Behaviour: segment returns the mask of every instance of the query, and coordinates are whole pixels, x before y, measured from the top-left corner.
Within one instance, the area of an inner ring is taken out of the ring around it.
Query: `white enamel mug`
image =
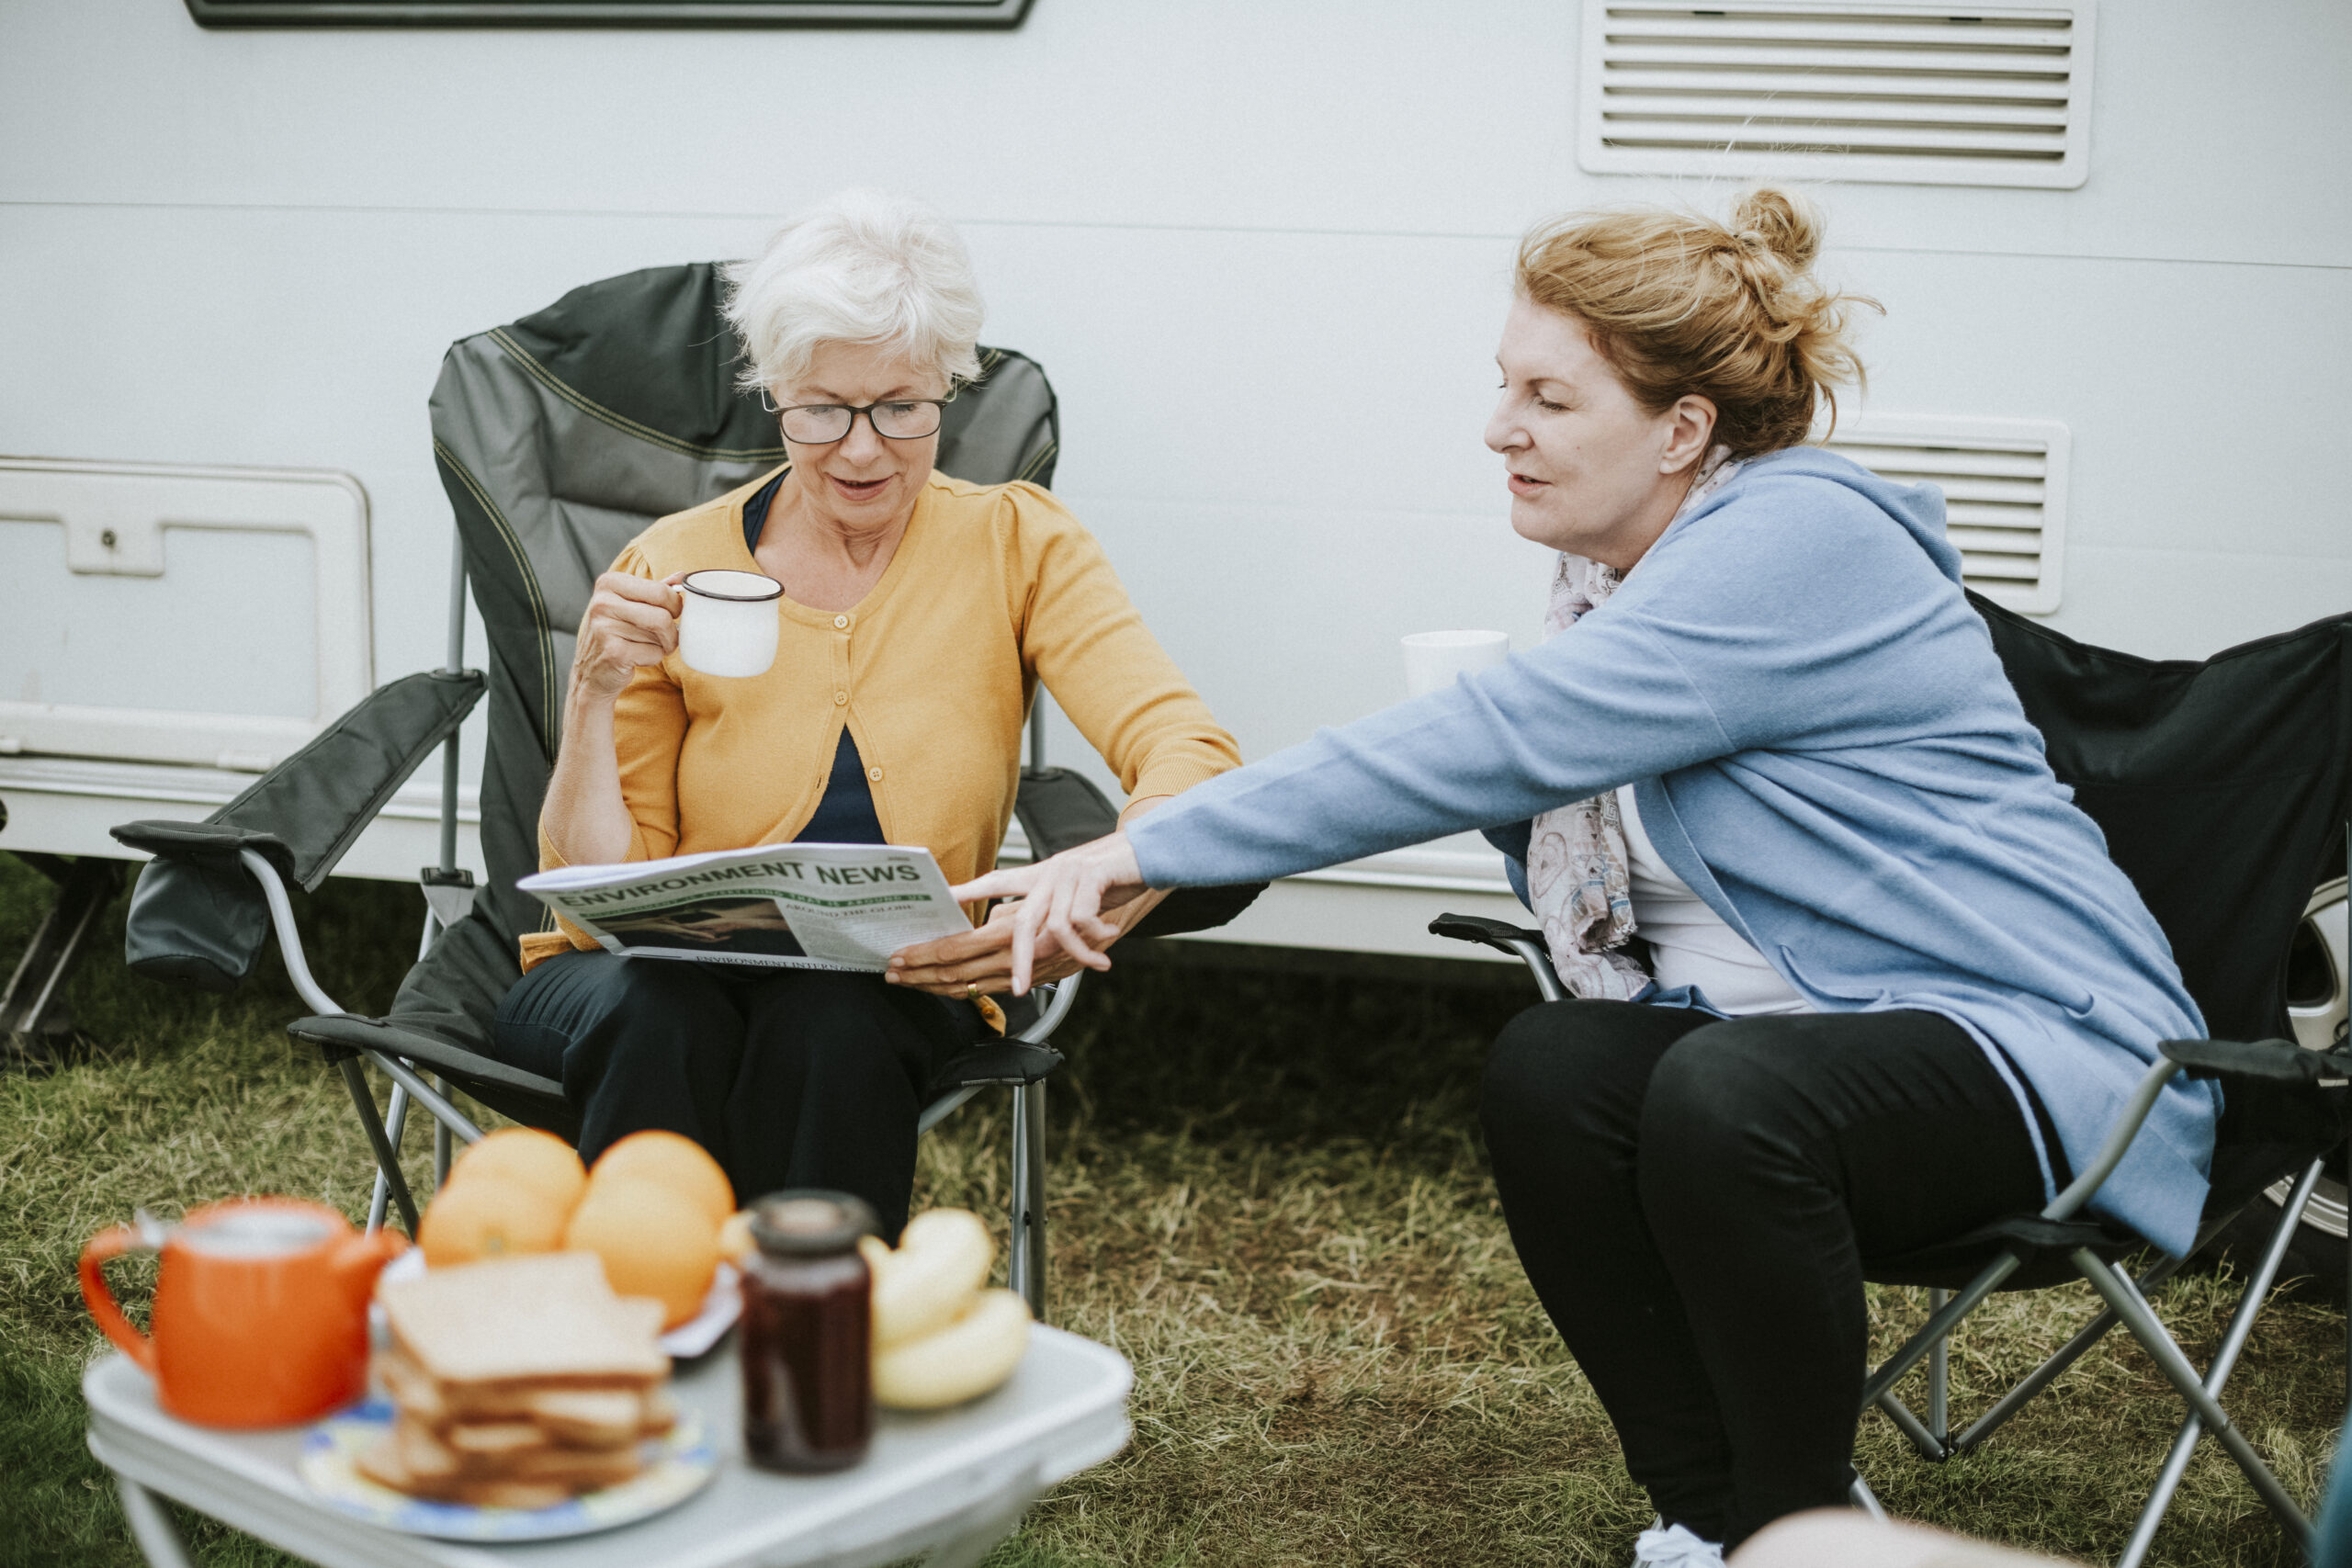
[[[679,652],[687,667],[709,675],[738,678],[762,675],[772,666],[778,644],[782,584],[763,574],[728,570],[706,570],[688,574],[682,581],[683,597],[679,630]]]
[[[1408,695],[1414,698],[1448,687],[1463,674],[1503,662],[1510,653],[1510,637],[1505,632],[1484,630],[1452,630],[1408,635],[1402,638]]]

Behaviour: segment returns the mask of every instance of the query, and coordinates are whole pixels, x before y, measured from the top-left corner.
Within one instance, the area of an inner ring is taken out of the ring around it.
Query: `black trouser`
[[[1540,1005],[1517,1017],[1496,1042],[1480,1112],[1513,1243],[1539,1297],[1615,1424],[1629,1471],[1666,1521],[1730,1545],[1789,1512],[1846,1503],[1868,1343],[1861,1258],[1905,1254],[2045,1202],[2042,1179],[2020,1106],[1978,1045],[1952,1021],[1921,1011],[1718,1020],[1696,1011],[1602,1000]]]
[[[508,1063],[560,1081],[582,1120],[580,1152],[589,1161],[629,1132],[660,1128],[695,1138],[724,1167],[741,1203],[784,1188],[821,1187],[852,1192],[874,1205],[888,1237],[895,1238],[908,1214],[919,1116],[933,1072],[979,1031],[977,1010],[967,1004],[892,987],[870,975],[624,958],[608,953],[574,951],[535,966],[506,997],[496,1019],[495,1049]]]

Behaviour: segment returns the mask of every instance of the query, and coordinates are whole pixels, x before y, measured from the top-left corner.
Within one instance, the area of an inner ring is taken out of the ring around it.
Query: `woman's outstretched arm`
[[[954,890],[958,901],[991,898],[1018,899],[1011,918],[1010,970],[1012,994],[1024,996],[1036,977],[1040,949],[1100,971],[1111,966],[1104,949],[1120,938],[1124,923],[1105,917],[1148,892],[1125,829],[1027,867],[991,873]]]

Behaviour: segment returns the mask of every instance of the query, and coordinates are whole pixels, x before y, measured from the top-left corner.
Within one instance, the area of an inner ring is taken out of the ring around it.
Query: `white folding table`
[[[84,1376],[91,1450],[115,1475],[133,1533],[153,1568],[187,1568],[189,1560],[159,1495],[329,1568],[860,1568],[928,1552],[931,1568],[968,1568],[1014,1528],[1026,1506],[1047,1487],[1119,1452],[1130,1435],[1125,1406],[1133,1371],[1122,1356],[1096,1343],[1040,1325],[1021,1366],[1006,1386],[963,1407],[929,1415],[882,1413],[869,1456],[854,1468],[825,1477],[786,1477],[757,1470],[742,1459],[739,1381],[733,1341],[673,1375],[676,1397],[703,1415],[721,1461],[716,1478],[692,1499],[667,1512],[601,1533],[537,1543],[478,1545],[397,1533],[335,1512],[311,1494],[295,1470],[304,1427],[235,1434],[188,1426],[160,1412],[149,1377],[120,1353],[94,1361]]]

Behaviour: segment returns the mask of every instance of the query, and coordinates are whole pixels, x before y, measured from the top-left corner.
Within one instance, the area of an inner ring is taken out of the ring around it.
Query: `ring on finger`
[[[967,998],[969,999],[977,998],[978,991],[978,983],[975,981],[967,983],[965,987]]]

